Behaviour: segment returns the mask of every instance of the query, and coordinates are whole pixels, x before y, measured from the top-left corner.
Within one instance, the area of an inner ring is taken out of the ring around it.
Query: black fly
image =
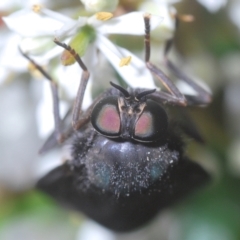
[[[167,42],[165,50],[165,63],[169,70],[179,78],[189,84],[197,92],[196,96],[183,95],[165,74],[150,62],[150,15],[144,15],[145,29],[145,56],[146,66],[160,81],[165,87],[167,91],[161,91],[142,89],[133,89],[127,90],[113,83],[111,88],[106,91],[97,98],[87,111],[82,112],[81,108],[85,90],[89,77],[89,72],[79,56],[71,47],[62,43],[55,39],[55,43],[69,51],[74,57],[83,71],[80,84],[73,108],[72,127],[66,131],[61,129],[62,121],[59,115],[59,104],[57,86],[46,72],[27,55],[23,53],[50,82],[54,101],[54,110],[55,130],[53,134],[44,145],[42,151],[50,148],[54,139],[60,143],[66,140],[71,143],[71,158],[61,165],[52,170],[37,183],[37,188],[47,193],[63,205],[82,212],[99,223],[115,231],[130,231],[140,227],[150,221],[162,210],[185,196],[204,184],[209,180],[209,176],[204,169],[184,155],[184,143],[179,133],[180,129],[176,126],[167,110],[168,105],[178,106],[178,108],[207,105],[211,100],[211,95],[190,79],[175,66],[167,57],[172,41]],[[198,140],[196,132],[186,123],[181,131]]]

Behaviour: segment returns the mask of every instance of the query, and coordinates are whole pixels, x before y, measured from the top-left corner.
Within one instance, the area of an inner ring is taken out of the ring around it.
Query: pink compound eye
[[[140,117],[137,122],[135,126],[135,136],[143,138],[146,137],[152,136],[153,132],[153,121],[152,116],[150,112],[144,112]]]
[[[145,108],[143,112],[137,121],[135,125],[135,131],[134,129],[133,139],[140,142],[152,142],[161,139],[165,139],[165,137],[168,127],[168,118],[166,113],[164,109],[156,102],[149,99],[146,103],[147,103]]]
[[[100,131],[111,134],[115,134],[119,132],[120,128],[120,118],[116,108],[114,105],[105,105],[101,110],[96,121],[96,123]]]
[[[118,101],[117,97],[116,97],[111,96],[104,99],[103,99],[96,104],[92,112],[91,117],[91,122],[96,131],[105,136],[112,137],[119,137],[120,133],[121,124],[120,117],[118,109]]]

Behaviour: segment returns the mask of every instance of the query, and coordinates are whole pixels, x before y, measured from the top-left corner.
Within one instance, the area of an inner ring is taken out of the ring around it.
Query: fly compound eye
[[[143,113],[138,120],[135,126],[135,136],[145,138],[143,137],[147,137],[153,135],[153,121],[152,116],[150,112],[143,112]]]
[[[96,104],[92,112],[91,119],[92,124],[93,126],[96,130],[97,131],[103,135],[110,137],[117,137],[119,136],[120,128],[120,117],[118,109],[118,101],[116,97],[109,97],[102,100]]]
[[[165,136],[166,130],[167,132],[168,122],[167,115],[166,113],[160,105],[155,102],[151,100],[148,100],[143,112],[137,121],[135,125],[134,134],[134,139],[138,141],[147,142],[151,142],[159,139]]]

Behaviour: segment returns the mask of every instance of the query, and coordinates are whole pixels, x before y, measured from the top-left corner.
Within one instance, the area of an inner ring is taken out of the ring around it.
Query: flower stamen
[[[38,4],[34,4],[32,7],[32,10],[36,13],[40,13],[43,7],[42,6]]]
[[[113,16],[113,14],[109,12],[99,12],[95,14],[95,15],[97,19],[102,21],[106,21],[112,18]]]
[[[192,22],[196,19],[195,18],[193,15],[189,14],[184,14],[182,15],[178,15],[179,19],[184,22]]]
[[[129,65],[131,61],[132,57],[130,56],[123,58],[120,60],[119,66],[121,67]]]

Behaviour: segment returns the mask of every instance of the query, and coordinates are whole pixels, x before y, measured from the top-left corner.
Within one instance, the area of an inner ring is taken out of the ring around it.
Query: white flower
[[[62,38],[67,36],[72,35],[77,32],[78,28],[83,26],[87,24],[91,26],[95,29],[96,33],[96,38],[94,43],[90,46],[96,50],[98,49],[102,52],[115,69],[128,84],[128,85],[132,87],[153,88],[155,86],[153,82],[152,77],[148,70],[146,68],[144,62],[135,56],[129,51],[115,45],[108,40],[106,36],[109,34],[119,34],[140,35],[144,35],[143,12],[131,12],[133,13],[126,14],[122,16],[105,21],[100,20],[98,13],[89,18],[85,17],[80,17],[75,23],[71,24],[67,24],[63,26],[60,30],[56,31],[57,38]],[[131,64],[126,67],[122,68],[119,67],[119,63],[122,58],[127,56],[131,56],[132,58]],[[153,29],[159,25],[163,18],[156,16],[152,16],[151,21],[151,25]]]
[[[23,37],[42,38],[47,36],[52,38],[56,37],[62,39],[74,35],[83,26],[87,24],[93,27],[96,32],[96,38],[92,46],[96,48],[100,47],[100,51],[103,47],[104,44],[106,48],[111,49],[113,55],[119,60],[126,55],[122,53],[122,49],[110,43],[105,36],[108,34],[123,34],[144,35],[143,12],[135,12],[105,21],[99,20],[98,15],[94,15],[91,17],[79,17],[77,21],[55,12],[45,9],[41,9],[39,14],[33,12],[28,10],[21,10],[12,14],[9,17],[5,17],[4,20],[10,29],[18,33]],[[137,71],[132,68],[133,75],[126,76],[118,66],[116,69],[119,73],[127,82],[131,86],[136,86],[130,79],[134,79],[139,76],[138,83],[139,81],[138,87],[151,87],[155,86],[151,83],[151,76],[147,70],[141,71],[141,77]],[[152,16],[152,21],[151,25],[153,29],[161,23],[161,17]],[[110,63],[116,66],[116,64],[109,55],[104,54],[108,59]],[[128,51],[124,52],[132,56],[132,61],[134,64],[136,58],[133,54]],[[148,86],[145,85],[143,79],[150,79]],[[28,49],[23,49],[29,52],[29,47],[32,52],[31,46],[28,45]],[[143,62],[140,67],[144,68],[145,64]],[[133,68],[130,63],[129,67]],[[87,67],[88,63],[86,63]]]
[[[129,51],[115,45],[108,40],[106,34],[121,34],[144,35],[143,12],[134,12],[115,18],[104,21],[102,19],[106,20],[104,14],[99,13],[89,17],[80,17],[76,20],[72,19],[61,14],[44,8],[35,8],[35,12],[28,9],[18,11],[9,16],[4,18],[4,20],[10,29],[16,32],[24,38],[21,46],[25,52],[32,52],[36,51],[40,53],[41,49],[51,49],[38,58],[36,62],[48,64],[49,60],[64,50],[57,46],[52,47],[52,39],[56,37],[62,40],[70,37],[78,33],[79,29],[87,24],[92,27],[96,34],[95,40],[88,47],[84,61],[90,72],[98,71],[96,60],[96,55],[98,48],[130,87],[155,88],[152,76],[145,66],[144,62],[135,56]],[[79,81],[81,71],[76,64],[67,68],[60,75],[57,80],[60,85],[65,93],[70,98],[75,97],[77,88]],[[41,124],[42,132],[44,136],[53,127],[44,116],[47,114],[45,105],[50,110],[52,104],[46,103],[47,99],[42,98],[41,108],[39,116],[43,116],[39,120],[41,123],[46,122],[46,124]],[[151,21],[152,28],[158,27],[163,18],[156,16],[152,16]],[[119,67],[119,63],[122,58],[128,56],[132,57],[131,63],[127,66]],[[89,104],[90,100],[90,91],[86,91],[85,95],[85,106]],[[36,42],[31,39],[35,39],[41,47],[37,51],[34,46]],[[89,86],[95,83],[91,80]],[[50,40],[46,43],[47,37]],[[45,45],[41,43],[45,40]]]

